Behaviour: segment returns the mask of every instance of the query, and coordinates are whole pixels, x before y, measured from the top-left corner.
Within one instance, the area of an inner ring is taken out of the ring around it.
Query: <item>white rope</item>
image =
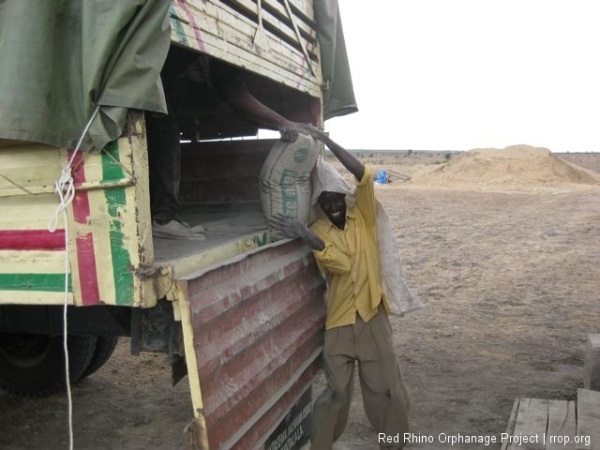
[[[70,378],[69,351],[68,350],[68,328],[67,323],[69,276],[69,257],[68,234],[68,225],[66,205],[62,210],[65,234],[65,247],[64,268],[65,272],[64,283],[64,291],[65,293],[63,307],[63,346],[65,370],[65,379],[68,403],[68,421],[69,443],[69,450],[73,450],[74,446],[73,419],[73,413],[72,396]],[[61,205],[65,204],[62,194],[58,193],[61,199]]]
[[[66,211],[66,210],[73,200],[75,192],[71,169],[72,168],[72,164],[78,152],[82,142],[98,112],[100,107],[97,106],[82,133],[70,159],[65,167],[61,171],[61,176],[55,183],[55,191],[59,196],[60,202],[53,216],[52,216],[48,226],[49,231],[53,232],[56,231],[59,214]],[[68,239],[66,231],[66,218],[65,220],[65,239],[68,243]]]
[[[63,343],[65,374],[65,380],[67,393],[68,407],[69,450],[73,450],[74,446],[73,431],[73,412],[72,395],[70,379],[69,357],[68,344],[68,330],[67,317],[68,307],[69,275],[70,271],[69,262],[69,238],[67,209],[72,202],[75,194],[74,182],[72,176],[72,164],[84,138],[99,111],[100,106],[97,106],[82,133],[70,159],[65,167],[61,171],[61,176],[55,183],[55,192],[59,196],[60,202],[48,225],[49,232],[55,232],[57,228],[60,214],[62,215],[64,226],[65,237],[64,270],[65,274],[64,281],[63,326]]]

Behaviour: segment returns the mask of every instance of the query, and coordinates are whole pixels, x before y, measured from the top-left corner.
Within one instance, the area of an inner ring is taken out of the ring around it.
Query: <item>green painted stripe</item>
[[[64,291],[65,287],[65,274],[22,274],[2,273],[0,276],[0,290],[7,291],[32,291],[59,292]],[[69,275],[68,286],[69,292],[72,292],[72,281]]]
[[[116,304],[123,305],[129,305],[133,303],[134,283],[133,275],[131,271],[131,259],[130,254],[126,247],[126,237],[122,229],[122,224],[119,211],[125,211],[126,207],[126,199],[125,188],[121,187],[119,188],[106,188],[104,192],[109,214],[111,218],[109,235],[111,252]],[[115,165],[121,170],[120,166],[113,161],[106,155],[102,153],[103,180],[109,177],[115,175]],[[114,158],[119,160],[118,147],[116,153],[114,149],[108,150]],[[123,213],[123,217],[128,216]]]
[[[178,17],[177,12],[173,4],[170,4],[170,20],[172,29],[174,29],[179,40],[181,44],[186,45],[188,44],[187,37],[186,37],[183,25],[181,21]]]
[[[105,150],[114,160],[103,152],[102,155],[103,178],[101,183],[109,183],[123,179],[125,176],[124,170],[118,162],[120,160],[118,144],[116,140],[109,143],[105,148]]]
[[[316,53],[317,44],[317,40],[316,37],[311,46],[311,47],[310,51],[307,51],[308,54],[312,53]],[[311,69],[313,62],[309,59],[308,63],[309,67],[306,68],[306,72],[310,75],[311,75]],[[313,63],[316,64],[318,63]]]

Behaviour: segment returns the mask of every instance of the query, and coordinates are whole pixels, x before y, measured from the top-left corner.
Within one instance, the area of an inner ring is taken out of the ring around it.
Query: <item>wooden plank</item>
[[[314,21],[315,19],[315,15],[313,5],[313,0],[289,0],[289,2],[293,7],[293,8],[298,10],[300,14],[301,14],[310,19]],[[277,1],[275,0],[266,0],[269,1]]]
[[[170,10],[171,16],[176,18],[184,24],[196,27],[198,32],[215,30],[220,37],[234,43],[234,40],[226,39],[228,35],[235,36],[236,40],[243,40],[252,44],[259,21],[250,18],[218,3],[208,3],[203,1],[191,0],[184,4],[174,3]],[[292,25],[287,24],[289,17],[284,7],[281,14],[286,23],[263,9],[261,13],[263,23],[267,23],[278,31],[290,41],[296,42],[297,38]],[[302,29],[304,36],[301,44],[308,48],[313,48],[316,41],[316,30],[306,25]],[[236,7],[250,15],[257,15],[256,3],[249,0],[235,0]],[[269,35],[274,41],[284,42],[270,33]],[[232,29],[229,33],[224,33],[223,25]],[[295,22],[300,25],[301,20],[294,16]],[[210,24],[215,21],[218,26],[213,28]],[[298,49],[293,50],[300,53]]]
[[[276,29],[286,39],[292,42],[297,42],[297,37],[293,28],[292,24],[288,24],[289,16],[286,11],[282,15],[283,20],[272,14],[266,9],[263,7],[261,12],[263,24],[267,24]],[[239,8],[246,11],[252,15],[257,14],[256,3],[251,0],[234,0]],[[252,37],[257,25],[257,21],[244,16],[243,16],[247,23],[251,25],[252,33]],[[313,30],[305,24],[302,29],[306,35],[314,36]],[[293,16],[294,22],[301,22],[297,17]],[[235,20],[241,20],[242,16],[237,15]]]
[[[316,76],[316,72],[311,63],[311,58],[306,48],[306,47],[302,41],[302,37],[299,29],[296,23],[296,19],[293,13],[288,1],[284,0],[289,17],[292,23],[293,28],[297,38],[300,45],[306,61],[312,74]]]
[[[298,24],[302,29],[315,28],[316,20],[312,1],[308,0],[288,0],[291,6],[295,16],[300,21],[306,24]],[[286,12],[285,6],[276,0],[262,0],[263,4],[275,10],[284,17]]]
[[[578,389],[577,422],[577,436],[580,441],[576,447],[578,450],[583,449],[600,449],[600,392],[584,389]]]
[[[254,39],[257,29],[257,23],[233,11],[217,9],[215,6],[209,7],[196,8],[194,4],[186,5],[185,10],[180,5],[171,9],[172,15],[186,25],[195,27],[192,43],[197,38],[202,38],[204,33],[216,35],[225,42],[236,45],[245,44],[249,50],[258,54],[261,50],[254,45]],[[300,55],[300,51],[273,34],[265,33],[269,40],[265,50],[271,59],[271,52],[275,51],[280,54],[293,53]],[[294,41],[296,40],[293,30],[277,22],[272,25],[284,31],[288,29],[289,40]],[[316,42],[314,38],[317,32],[313,30],[310,35],[311,41],[303,40],[303,44],[309,48],[313,48]],[[270,15],[266,14],[263,20],[268,20]]]
[[[58,148],[32,143],[25,145],[21,142],[13,146],[5,145],[4,149],[0,149],[0,197],[20,195],[47,193],[54,193],[54,183],[60,177],[61,171],[60,153]],[[20,147],[15,152],[15,147]]]
[[[196,356],[196,351],[194,341],[192,314],[190,308],[190,304],[186,282],[177,282],[176,287],[178,294],[178,301],[176,309],[181,315],[181,319],[182,331],[185,349],[186,363],[190,388],[190,394],[192,401],[194,413],[194,419],[186,431],[190,440],[198,444],[198,448],[205,449],[209,449],[208,437],[205,418],[203,413],[204,406]]]
[[[256,24],[229,9],[225,9],[211,3],[199,2],[188,3],[184,6],[174,3],[171,9],[172,21],[175,21],[172,28],[172,40],[181,45],[211,55],[275,80],[286,85],[318,97],[322,95],[320,88],[320,72],[316,77],[311,74],[303,54],[285,42],[270,33],[266,33],[268,49],[261,49],[254,44],[254,36],[256,32]],[[304,41],[308,47],[317,45]],[[312,47],[312,53],[318,53],[316,49]]]
[[[599,390],[600,388],[600,334],[588,334],[585,353],[584,372],[584,389]]]
[[[511,441],[508,449],[531,450],[544,450],[545,435],[547,427],[549,403],[549,400],[528,398],[524,398],[520,401],[514,433],[509,439]]]
[[[549,405],[548,416],[548,426],[547,433],[546,450],[556,450],[560,449],[567,450],[572,450],[576,449],[575,439],[576,431],[575,402],[569,401],[551,400]]]
[[[518,408],[519,408],[520,398],[516,398],[512,410],[505,435],[502,435],[502,437],[507,436],[513,436],[516,424],[516,419]],[[502,439],[502,444],[500,450],[507,450],[509,445],[509,439]]]
[[[292,41],[296,41],[296,36],[293,28],[279,18],[281,17],[289,20],[288,14],[286,8],[277,1],[263,0],[261,13],[263,22],[267,22],[272,26],[279,30]],[[294,14],[293,17],[296,24],[303,34],[304,38],[307,36],[315,36],[313,24],[308,24],[300,17]],[[257,14],[257,3],[251,0],[234,0],[238,5],[252,14]],[[269,9],[276,11],[277,15],[274,15],[269,12]]]
[[[202,52],[244,68],[258,74],[269,78],[277,82],[305,93],[317,98],[321,98],[322,92],[319,81],[321,78],[319,67],[317,79],[311,76],[309,70],[302,65],[291,66],[289,61],[278,59],[274,56],[271,60],[266,60],[255,55],[251,52],[245,50],[241,47],[234,47],[216,36],[206,35],[204,40]],[[184,31],[188,37],[192,31],[188,28],[184,28]],[[198,48],[193,46],[188,46],[188,48]],[[305,70],[304,74],[299,72]],[[175,36],[172,38],[177,41]]]

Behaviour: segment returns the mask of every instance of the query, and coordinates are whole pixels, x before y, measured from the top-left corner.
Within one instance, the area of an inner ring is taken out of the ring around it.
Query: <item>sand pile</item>
[[[411,183],[436,187],[445,187],[463,189],[494,190],[532,190],[594,186],[600,186],[600,175],[568,162],[551,153],[548,149],[521,145],[507,147],[503,149],[474,149],[464,153],[444,164],[433,168],[429,167],[416,172],[412,176]]]

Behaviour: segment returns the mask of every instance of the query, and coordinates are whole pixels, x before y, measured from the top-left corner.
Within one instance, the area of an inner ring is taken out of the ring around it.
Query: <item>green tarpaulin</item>
[[[318,38],[321,50],[321,57],[323,80],[328,89],[324,93],[324,119],[328,119],[358,111],[354,93],[351,75],[337,0],[314,0],[314,7],[317,25]]]
[[[81,146],[83,150],[101,149],[108,142],[120,136],[128,108],[167,112],[159,76],[170,45],[170,29],[167,15],[170,2],[166,0],[0,0],[0,138],[32,141],[73,149],[97,105],[101,108]]]
[[[97,106],[99,111],[81,145],[82,150],[98,150],[121,135],[128,108],[167,112],[159,75],[170,45],[169,0],[0,0],[0,138],[30,141],[67,148],[74,148]],[[337,0],[315,0],[314,6],[322,55],[322,72],[327,89],[324,95],[324,113],[325,119],[357,111],[339,13]]]

